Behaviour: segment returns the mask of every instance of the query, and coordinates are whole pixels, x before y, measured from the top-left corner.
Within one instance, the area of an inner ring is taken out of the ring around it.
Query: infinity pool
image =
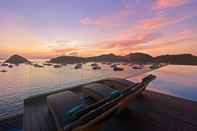
[[[160,68],[160,69],[152,71],[136,77],[130,78],[130,80],[139,80],[143,77],[149,74],[153,74],[157,76],[156,80],[153,81],[147,89],[149,90],[158,92],[174,96],[190,100],[195,101],[197,101],[197,66],[190,66],[172,65],[168,65],[168,66]]]

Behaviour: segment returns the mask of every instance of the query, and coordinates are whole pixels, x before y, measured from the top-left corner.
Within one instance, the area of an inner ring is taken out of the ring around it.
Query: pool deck
[[[132,130],[139,131],[197,131],[197,102],[193,102],[191,101],[178,98],[171,96],[153,92],[151,91],[145,91],[142,96],[141,96],[131,103],[128,111],[122,112],[121,114],[113,116],[111,119],[109,119],[101,130],[104,131],[111,131],[109,130],[118,131],[128,131]],[[24,127],[24,131],[35,131],[55,131],[56,129],[53,120],[50,119],[48,109],[44,105],[42,113],[34,111],[32,118],[35,117],[44,116],[42,121],[43,122],[39,123],[40,127],[39,129],[33,128]],[[24,117],[20,116],[16,118],[8,119],[0,122],[0,131],[6,130],[6,127],[1,125],[12,125],[12,127],[16,127],[21,128],[22,126],[22,118],[27,121],[31,120],[31,116],[26,116],[24,113]],[[31,110],[33,110],[35,103],[39,104],[36,98],[28,104],[28,110],[25,104],[25,111]],[[50,127],[42,127],[45,122],[49,123]],[[37,125],[35,120],[34,123],[29,123],[32,125]],[[44,103],[45,98],[39,102]]]

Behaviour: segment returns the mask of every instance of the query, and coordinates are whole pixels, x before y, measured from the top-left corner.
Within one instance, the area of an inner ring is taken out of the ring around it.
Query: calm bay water
[[[83,65],[83,69],[75,70],[74,67],[76,65],[70,65],[64,66],[60,68],[47,67],[41,68],[36,68],[32,66],[28,65],[22,65],[9,69],[6,67],[0,67],[0,70],[5,69],[9,71],[4,73],[0,72],[0,118],[14,115],[23,112],[23,100],[28,97],[31,96],[57,90],[70,87],[84,83],[100,79],[112,77],[116,77],[127,78],[150,70],[148,66],[141,70],[135,70],[128,66],[122,66],[126,70],[119,72],[113,72],[109,65],[104,65],[100,64],[102,68],[101,70],[92,70],[90,63],[89,64]]]
[[[92,70],[90,64],[83,65],[83,69],[77,70],[74,69],[74,65],[68,65],[61,68],[46,67],[44,68],[37,68],[27,65],[22,65],[9,69],[5,67],[0,67],[0,69],[6,69],[9,71],[5,73],[0,73],[0,118],[14,115],[23,112],[23,100],[27,97],[34,95],[66,88],[88,82],[96,80],[105,78],[114,77],[128,78],[131,80],[136,80],[145,76],[149,74],[155,74],[157,77],[157,79],[151,83],[147,90],[155,91],[187,99],[197,101],[197,66],[186,66],[170,65],[161,68],[157,70],[150,71],[148,64],[143,70],[135,70],[128,66],[123,66],[126,70],[119,72],[115,72],[107,65],[101,65],[102,69],[100,70]],[[143,73],[144,74],[137,77],[131,77]]]

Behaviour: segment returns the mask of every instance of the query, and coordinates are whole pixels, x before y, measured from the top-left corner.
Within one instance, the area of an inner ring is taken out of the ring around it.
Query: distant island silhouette
[[[10,57],[3,63],[17,64],[25,63],[29,63],[30,61],[26,58],[19,55],[14,55]]]
[[[141,63],[147,63],[156,62],[173,64],[182,65],[197,65],[197,56],[195,56],[191,54],[186,54],[168,55],[163,55],[155,57],[152,56],[148,54],[142,53],[130,53],[130,54],[123,56],[112,54],[101,55],[92,57],[85,57],[67,56],[61,56],[54,58],[50,59],[49,62],[54,63],[65,63],[70,64],[74,63],[87,62],[124,62]]]
[[[112,54],[108,54],[90,57],[86,57],[68,56],[60,56],[53,58],[46,62],[62,64],[70,64],[86,62],[129,62],[141,64],[148,63],[156,62],[161,63],[165,63],[181,65],[197,65],[197,56],[195,56],[191,54],[186,54],[168,55],[162,55],[155,57],[145,53],[131,53],[127,55],[123,56],[117,55],[110,53]],[[31,61],[26,58],[19,55],[13,55],[6,60],[5,63],[17,64],[26,63],[31,63],[29,62]]]

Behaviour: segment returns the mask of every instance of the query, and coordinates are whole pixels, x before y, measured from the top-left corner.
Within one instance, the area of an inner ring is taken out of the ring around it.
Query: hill
[[[197,56],[195,56],[191,54],[180,54],[178,55],[163,55],[156,57],[155,56],[155,61],[159,62],[163,62],[172,64],[185,65],[197,65]]]
[[[102,62],[117,62],[124,61],[128,61],[128,59],[126,57],[122,56],[118,56],[114,54],[106,54],[104,55],[103,55],[91,57],[86,58],[86,61],[90,61],[89,62],[91,61]]]
[[[138,63],[142,63],[153,62],[154,60],[154,59],[151,55],[143,53],[132,53],[128,54],[127,56],[125,56],[128,60],[129,62]]]
[[[51,63],[55,63],[64,64],[62,63],[66,64],[64,63],[68,64],[79,63],[84,62],[84,58],[80,57],[70,56],[58,56],[60,57],[53,58],[50,60],[48,61]]]
[[[197,56],[195,56],[191,54],[187,54],[169,55],[163,55],[155,57],[152,57],[151,55],[143,53],[131,53],[129,54],[124,56],[120,56],[113,54],[108,54],[91,57],[84,58],[84,57],[66,56],[62,56],[51,59],[49,62],[56,63],[68,63],[68,64],[84,62],[126,62],[139,63],[143,63],[158,62],[174,64],[183,65],[197,65]]]
[[[17,64],[25,63],[29,63],[30,61],[24,57],[18,55],[14,55],[10,57],[3,63]]]

